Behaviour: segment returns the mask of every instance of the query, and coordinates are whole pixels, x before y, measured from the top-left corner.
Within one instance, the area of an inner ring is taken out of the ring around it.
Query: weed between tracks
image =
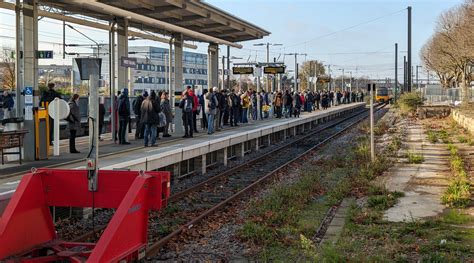
[[[319,256],[316,248],[315,237],[317,226],[321,224],[329,207],[337,205],[347,196],[361,196],[369,191],[369,182],[389,167],[391,161],[381,154],[375,163],[370,163],[370,152],[369,143],[366,137],[356,136],[357,140],[351,138],[340,146],[336,146],[330,158],[305,163],[299,171],[299,180],[288,186],[274,186],[268,194],[261,199],[252,201],[250,209],[247,213],[247,219],[240,232],[240,238],[254,246],[260,248],[259,256],[262,261],[311,261],[318,260]],[[393,197],[381,197],[377,200],[373,200],[374,206],[387,205],[395,202],[396,196]]]
[[[464,161],[461,155],[460,155],[457,147],[451,144],[448,147],[450,151],[450,156],[449,160],[450,164],[450,168],[453,176],[449,185],[442,197],[442,202],[447,205],[451,207],[463,208],[469,205],[471,198],[469,177],[466,171]]]
[[[333,157],[307,163],[299,172],[302,180],[294,183],[285,189],[277,186],[272,189],[269,194],[254,202],[247,214],[247,220],[240,232],[240,238],[255,247],[259,261],[268,262],[440,262],[472,262],[474,258],[474,229],[465,226],[474,226],[474,219],[463,210],[451,210],[439,217],[427,220],[395,223],[383,220],[384,211],[396,204],[398,199],[403,193],[389,191],[371,185],[371,181],[391,165],[391,159],[401,147],[401,137],[395,134],[382,153],[378,152],[378,157],[375,163],[368,162],[370,155],[367,138],[361,136],[356,140],[352,138],[345,143],[344,150],[338,147],[331,152]],[[336,204],[346,196],[367,196],[365,206],[353,205],[347,217],[345,226],[338,241],[334,244],[324,244],[319,249],[314,237],[318,227],[324,218],[327,209]]]

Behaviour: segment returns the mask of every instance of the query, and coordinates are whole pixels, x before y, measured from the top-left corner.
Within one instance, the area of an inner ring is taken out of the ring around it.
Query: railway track
[[[219,175],[186,190],[173,195],[171,199],[173,214],[158,213],[152,217],[149,229],[151,238],[146,254],[149,258],[157,255],[164,246],[171,240],[227,205],[253,190],[264,182],[272,178],[275,174],[311,151],[323,145],[367,117],[367,111],[362,111],[340,120],[330,123],[307,134],[288,144],[282,146],[250,162],[233,168]],[[174,231],[166,235],[155,230],[163,229],[163,225],[177,218],[185,219],[186,223],[176,227]],[[378,108],[383,108],[385,104]]]
[[[149,231],[149,246],[146,252],[148,258],[155,256],[171,240],[209,216],[258,186],[272,177],[275,173],[284,168],[309,152],[321,146],[367,117],[369,112],[365,109],[323,124],[309,133],[295,138],[250,161],[240,164],[181,191],[175,193],[169,198],[170,209],[152,214],[150,218]],[[88,232],[74,239],[74,241],[80,241],[93,240],[99,237],[101,232],[106,226],[96,226],[94,231]],[[386,105],[382,105],[376,110],[380,110]]]

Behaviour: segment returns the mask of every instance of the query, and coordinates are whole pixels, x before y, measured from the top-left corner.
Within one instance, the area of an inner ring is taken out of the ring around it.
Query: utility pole
[[[258,43],[253,45],[256,46],[266,46],[266,62],[267,64],[270,63],[269,49],[270,45],[275,46],[281,46],[284,44],[276,43],[272,43],[266,42],[268,43]],[[269,91],[270,90],[269,85],[270,83],[268,77],[266,78],[267,82],[267,91]]]
[[[351,94],[352,92],[352,71],[350,71],[350,85],[349,90]]]
[[[411,92],[412,80],[412,7],[408,6],[408,33],[408,52],[407,57],[408,55],[407,64],[407,88],[408,92]]]
[[[300,55],[306,55],[308,54],[294,53],[289,53],[284,55],[294,55],[295,59],[295,91],[299,91],[298,76],[298,67],[297,56]]]
[[[230,46],[227,46],[227,71],[228,69],[227,76],[227,89],[229,90],[231,89],[230,84]]]
[[[407,91],[407,81],[408,83],[407,78],[407,58],[408,57],[404,56],[404,81],[403,90],[402,94],[403,93],[406,91]]]
[[[394,93],[395,103],[397,100],[398,82],[398,43],[395,43],[395,89]]]
[[[294,53],[295,59],[295,92],[299,91],[299,86],[298,79],[299,77],[297,58],[298,53]]]
[[[330,70],[331,65],[328,65],[328,73],[329,77],[328,90],[329,92],[331,89],[332,84],[331,86],[332,79],[331,76],[331,68]]]
[[[222,56],[222,84],[221,89],[224,89],[225,75],[225,56]]]
[[[371,161],[374,162],[375,160],[374,132],[374,120],[373,101],[373,91],[375,90],[376,84],[372,84],[372,88],[370,83],[368,86],[370,97],[370,137],[371,157]]]
[[[341,91],[345,91],[344,85],[345,87],[344,82],[344,69],[342,69],[342,73],[341,80],[342,81],[341,84]]]

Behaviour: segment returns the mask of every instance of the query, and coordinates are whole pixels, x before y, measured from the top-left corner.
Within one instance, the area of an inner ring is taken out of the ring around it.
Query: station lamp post
[[[294,69],[295,73],[295,91],[299,91],[298,74],[298,68],[297,57],[298,55],[302,55],[307,56],[307,54],[303,53],[289,53],[284,55],[294,55],[295,57],[295,71]]]
[[[270,45],[273,46],[281,46],[284,44],[276,43],[270,43],[266,42],[268,43],[262,43],[252,44],[255,46],[266,46],[266,63],[270,63],[269,50]],[[267,92],[269,89],[269,83],[270,83],[268,78],[266,78],[267,88]]]
[[[228,62],[229,62],[229,65],[233,62],[232,60],[240,60],[244,58],[241,57],[231,56]],[[228,76],[229,82],[228,87],[229,91],[231,89],[230,84],[230,79],[231,71],[230,66],[229,66],[228,71]],[[241,88],[241,73],[239,76],[239,91]]]
[[[342,71],[341,80],[341,92],[345,90],[344,80],[344,76],[345,72],[344,73],[344,68],[338,70]]]

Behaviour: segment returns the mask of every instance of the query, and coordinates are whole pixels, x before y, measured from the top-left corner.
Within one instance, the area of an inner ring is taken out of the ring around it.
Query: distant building
[[[146,46],[129,46],[129,57],[137,58],[137,67],[131,70],[132,90],[132,94],[146,90],[167,90],[169,85],[168,74],[169,76],[168,57],[169,51],[165,48]],[[187,85],[196,85],[206,89],[208,83],[207,67],[207,54],[183,51],[183,88]],[[108,55],[102,55],[102,76],[107,86],[109,82],[109,60]],[[101,48],[101,51],[108,51],[104,48]],[[171,71],[174,72],[174,66]],[[118,62],[121,59],[117,58]],[[173,83],[174,86],[174,79],[172,79]]]

